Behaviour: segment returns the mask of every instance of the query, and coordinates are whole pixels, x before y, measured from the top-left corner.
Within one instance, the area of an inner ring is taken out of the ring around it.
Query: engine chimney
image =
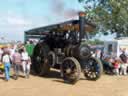
[[[81,41],[84,37],[85,33],[85,15],[87,15],[83,12],[79,12],[79,30],[80,34],[79,32],[79,37],[80,43]]]

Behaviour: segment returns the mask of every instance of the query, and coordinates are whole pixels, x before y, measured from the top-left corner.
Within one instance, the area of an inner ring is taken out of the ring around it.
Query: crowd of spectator
[[[100,50],[96,50],[95,54],[92,56],[94,56],[100,59],[101,60],[103,64],[104,72],[108,74],[123,75],[128,75],[128,55],[126,54],[126,50],[121,50],[121,52],[119,56],[118,57],[114,57],[109,55],[109,56],[103,53],[104,52]]]
[[[34,46],[31,44],[33,43],[28,41],[26,44],[21,44],[23,43],[9,45],[4,47],[0,48],[0,74],[4,74],[5,80],[8,81],[10,80],[10,76],[12,75],[12,77],[16,80],[18,79],[19,75],[20,72],[24,73],[22,74],[25,78],[29,78],[31,63],[31,57],[33,50]],[[11,74],[12,72],[14,74]],[[14,70],[11,70],[12,69]]]

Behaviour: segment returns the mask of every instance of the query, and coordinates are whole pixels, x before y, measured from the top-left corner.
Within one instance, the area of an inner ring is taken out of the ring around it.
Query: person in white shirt
[[[10,68],[11,66],[10,61],[10,57],[9,52],[5,51],[7,52],[4,52],[2,59],[2,61],[4,65],[5,75],[6,81],[10,80]]]
[[[29,78],[29,73],[28,75],[29,72],[27,71],[30,71],[30,64],[28,64],[29,56],[25,48],[24,48],[21,53],[22,63],[23,72],[25,77],[28,78]]]

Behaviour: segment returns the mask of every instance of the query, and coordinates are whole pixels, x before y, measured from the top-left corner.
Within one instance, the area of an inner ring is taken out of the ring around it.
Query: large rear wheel
[[[90,80],[96,80],[100,78],[103,71],[103,66],[100,60],[94,57],[90,57],[89,59],[84,62],[84,66],[83,71],[85,77]]]
[[[49,72],[50,68],[48,57],[49,48],[47,44],[43,43],[39,43],[35,46],[32,59],[32,63],[33,69],[35,73],[41,76],[41,75],[45,75]]]
[[[73,84],[77,82],[75,81],[78,81],[80,77],[81,70],[80,63],[73,57],[68,57],[65,59],[64,60],[62,64],[62,69],[63,79],[68,82]]]

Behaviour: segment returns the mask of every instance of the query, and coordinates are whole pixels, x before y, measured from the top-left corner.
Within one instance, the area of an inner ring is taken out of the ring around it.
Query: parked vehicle
[[[109,41],[105,41],[104,44],[104,54],[108,56],[115,57],[119,57],[123,50],[125,50],[126,53],[128,53],[128,38],[120,38],[113,40]]]

